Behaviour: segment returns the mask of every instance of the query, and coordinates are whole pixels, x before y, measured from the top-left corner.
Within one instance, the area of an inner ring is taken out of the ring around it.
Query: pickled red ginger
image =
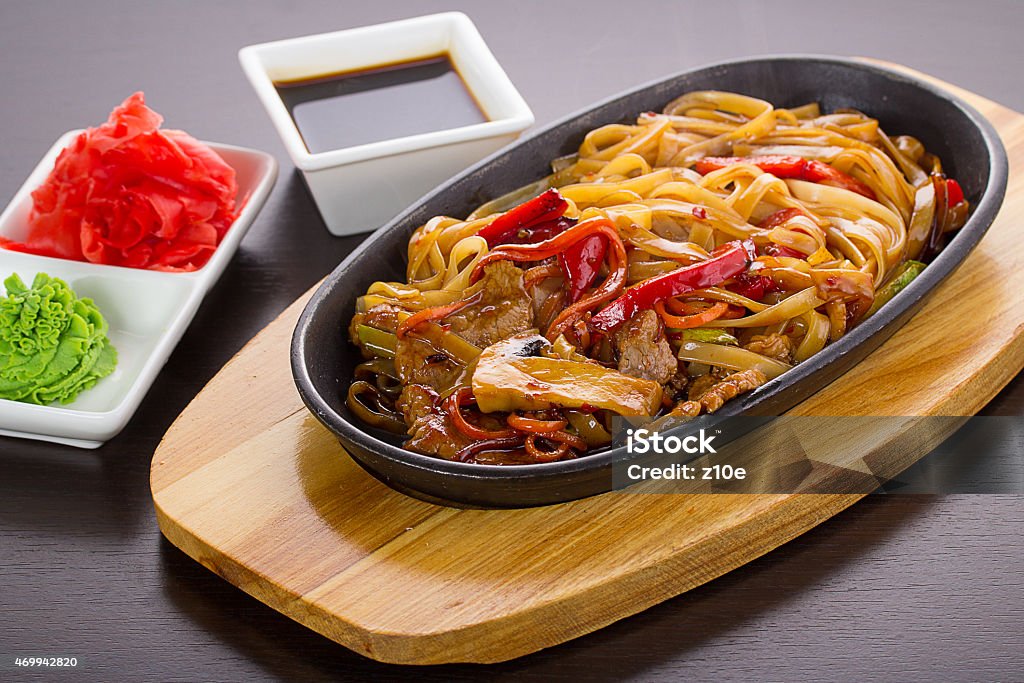
[[[143,92],[136,92],[114,109],[106,123],[81,133],[60,153],[48,178],[33,193],[28,236],[24,243],[4,242],[5,248],[48,256],[121,266],[168,271],[193,271],[205,265],[235,219],[237,187],[234,170],[213,150],[181,130],[160,130],[163,117],[145,105]]]

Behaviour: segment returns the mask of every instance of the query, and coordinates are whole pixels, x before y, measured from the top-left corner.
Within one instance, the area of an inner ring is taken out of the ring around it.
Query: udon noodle
[[[409,240],[406,282],[375,282],[359,300],[350,335],[366,356],[348,392],[347,406],[368,424],[409,435],[406,448],[449,459],[500,464],[534,463],[574,458],[608,443],[611,416],[670,414],[683,419],[714,411],[739,394],[755,390],[842,337],[909,283],[967,217],[968,205],[958,184],[944,175],[940,161],[912,136],[888,136],[873,118],[852,109],[823,114],[815,103],[788,109],[736,93],[706,91],[683,94],[658,113],[642,112],[633,123],[606,125],[587,133],[576,155],[555,159],[549,176],[479,207],[465,219],[438,215],[417,229]]]

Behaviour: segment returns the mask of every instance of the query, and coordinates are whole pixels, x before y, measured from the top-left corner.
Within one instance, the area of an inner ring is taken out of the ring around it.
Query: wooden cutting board
[[[514,658],[591,632],[730,571],[799,535],[855,502],[863,495],[633,495],[614,493],[553,507],[507,511],[462,510],[431,505],[393,491],[366,474],[304,408],[294,388],[289,367],[289,337],[309,294],[298,300],[233,358],[177,419],[153,456],[151,486],[160,529],[174,545],[239,588],[302,624],[370,658],[393,663],[495,662]],[[980,246],[904,328],[848,373],[792,411],[796,415],[970,415],[982,407],[1024,366],[1024,308],[1019,304],[1024,285],[1024,250],[1018,241],[1024,217],[1024,116],[945,83],[994,122],[1011,157],[1009,186],[1003,210]],[[859,444],[848,458],[885,460],[895,472],[925,454],[956,425],[947,428],[907,429],[871,445]]]

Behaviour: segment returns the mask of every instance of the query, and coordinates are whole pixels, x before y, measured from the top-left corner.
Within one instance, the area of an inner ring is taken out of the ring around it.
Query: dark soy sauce
[[[385,140],[486,122],[487,118],[446,54],[423,59],[380,66],[364,70],[331,74],[301,80],[276,82],[275,87],[295,123],[309,152],[317,153]]]

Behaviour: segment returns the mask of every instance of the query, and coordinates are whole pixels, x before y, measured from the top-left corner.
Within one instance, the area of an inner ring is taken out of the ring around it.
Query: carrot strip
[[[681,301],[676,298],[670,298],[662,302],[667,310],[674,315],[680,315],[687,316],[697,314],[707,310],[708,307],[704,301],[692,301],[694,300]]]
[[[514,413],[510,413],[507,419],[507,424],[514,429],[524,432],[544,434],[561,430],[567,426],[567,421],[563,420],[545,420],[527,417]]]
[[[445,409],[455,427],[467,437],[480,440],[493,440],[510,439],[517,436],[516,430],[512,428],[501,430],[488,430],[468,422],[462,412],[462,406],[472,402],[472,387],[464,386],[449,395],[444,402]]]
[[[727,311],[718,318],[721,320],[725,320],[743,318],[746,314],[746,309],[738,306],[729,305]]]
[[[401,339],[411,330],[415,329],[420,324],[440,319],[478,302],[481,300],[483,292],[479,291],[469,297],[454,302],[420,310],[399,323],[396,330],[396,336]]]
[[[666,310],[663,300],[655,303],[655,309],[664,322],[667,327],[678,329],[687,329],[699,326],[717,319],[727,312],[729,305],[725,302],[717,302],[713,305],[702,312],[691,315],[683,316],[677,316],[670,313]]]
[[[528,290],[532,286],[540,282],[549,277],[560,276],[563,274],[559,264],[547,264],[536,266],[527,270],[524,274],[524,288]]]
[[[524,444],[525,449],[530,456],[538,463],[553,462],[562,458],[569,452],[569,444],[559,442],[557,448],[552,451],[543,450],[537,446],[536,441],[537,435],[531,434],[526,437]]]

